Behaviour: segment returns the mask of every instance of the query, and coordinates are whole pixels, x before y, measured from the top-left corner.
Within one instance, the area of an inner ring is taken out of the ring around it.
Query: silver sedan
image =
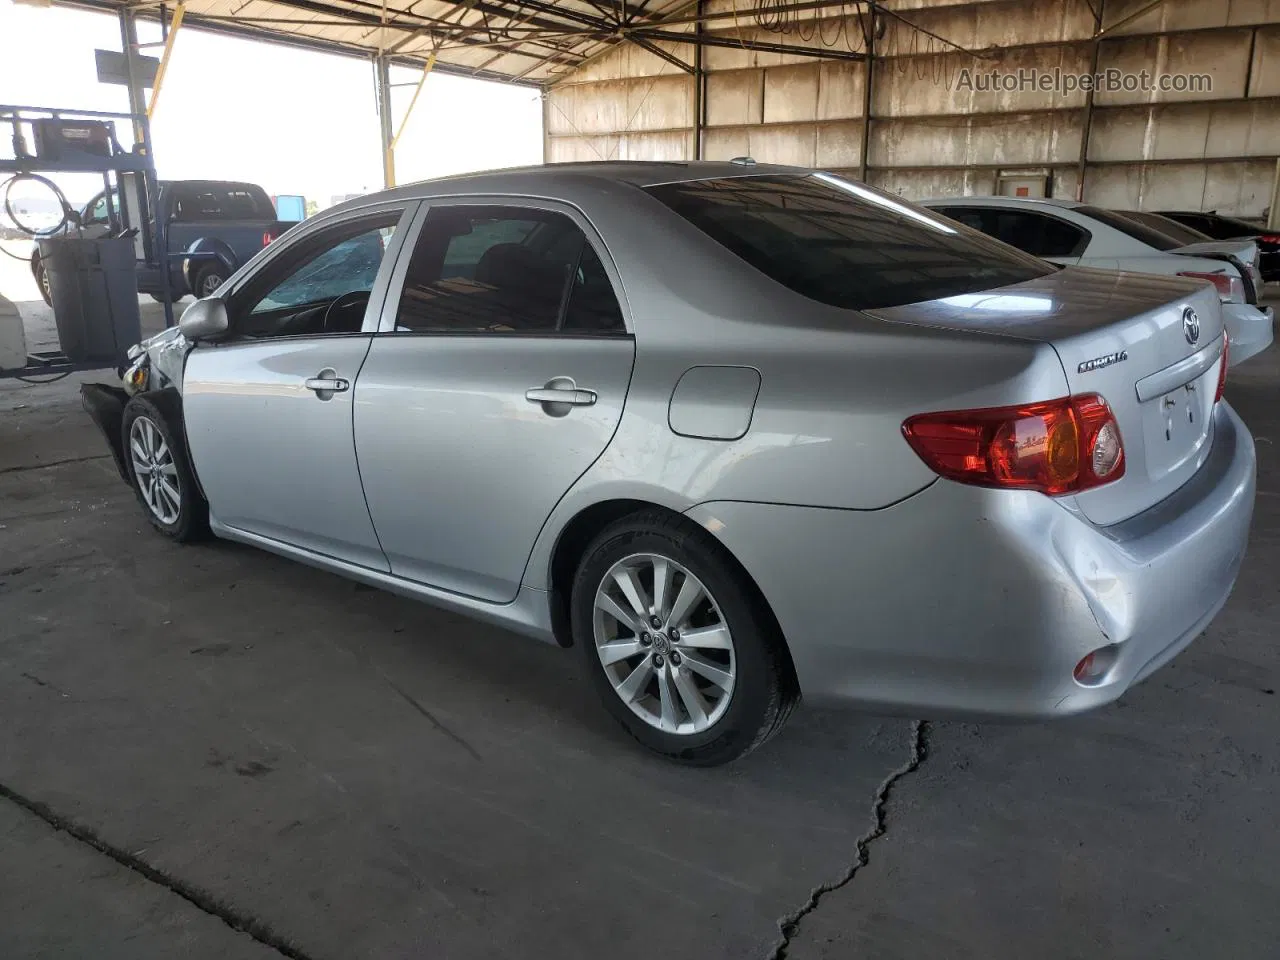
[[[83,395],[152,525],[179,542],[213,533],[579,650],[607,709],[645,746],[677,760],[711,765],[736,758],[775,734],[801,697],[911,713],[1035,718],[1070,715],[1111,701],[1188,645],[1225,603],[1243,558],[1254,497],[1254,442],[1222,395],[1226,364],[1221,306],[1213,289],[1194,281],[1055,267],[928,211],[836,175],[760,164],[613,164],[551,166],[415,184],[347,203],[294,228],[183,315],[180,326],[131,349],[123,386],[89,385]]]

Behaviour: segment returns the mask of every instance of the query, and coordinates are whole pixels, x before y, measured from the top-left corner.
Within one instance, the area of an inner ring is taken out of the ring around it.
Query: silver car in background
[[[1221,393],[1225,372],[1222,312],[1213,288],[1193,281],[1052,266],[935,214],[836,175],[766,165],[617,163],[552,166],[420,183],[349,202],[297,227],[184,314],[180,325],[133,349],[122,387],[86,386],[84,396],[153,526],[180,542],[211,532],[579,650],[604,704],[645,746],[686,763],[731,761],[773,735],[800,698],[910,713],[1036,718],[1068,715],[1110,702],[1188,645],[1225,603],[1243,558],[1254,498],[1254,444]]]

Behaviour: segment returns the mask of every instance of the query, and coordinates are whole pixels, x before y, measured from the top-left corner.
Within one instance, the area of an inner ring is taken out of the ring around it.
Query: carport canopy
[[[461,0],[393,0],[381,3],[370,0],[187,0],[182,4],[184,24],[220,33],[374,59],[411,67],[433,66],[443,72],[485,79],[540,85],[572,72],[587,60],[627,39],[669,60],[672,48],[688,45],[690,53],[681,63],[689,71],[698,3],[687,0]],[[69,0],[56,5],[133,14],[135,18],[167,21],[178,5],[118,0]]]

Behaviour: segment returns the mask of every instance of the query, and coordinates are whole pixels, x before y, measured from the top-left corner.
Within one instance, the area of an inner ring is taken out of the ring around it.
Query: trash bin
[[[141,339],[134,243],[133,239],[51,237],[39,239],[38,245],[42,264],[48,278],[61,352],[72,362],[99,361],[113,365],[123,362],[127,349]]]

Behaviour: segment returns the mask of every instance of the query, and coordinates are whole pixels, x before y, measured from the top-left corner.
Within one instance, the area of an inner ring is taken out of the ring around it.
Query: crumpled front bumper
[[[1030,492],[976,488],[942,480],[897,505],[872,512],[724,501],[702,504],[687,513],[724,543],[756,581],[783,629],[805,698],[848,703],[886,712],[1031,718],[1067,715],[1108,703],[1178,653],[1204,629],[1227,600],[1244,556],[1255,496],[1255,452],[1251,435],[1226,402],[1215,408],[1213,449],[1198,474],[1166,500],[1117,525],[1096,528],[1064,502]],[[1114,663],[1098,681],[1087,686],[1076,681],[1072,670],[1086,654],[1113,645]]]
[[[82,405],[102,432],[122,478],[127,483],[132,482],[128,473],[123,450],[122,424],[124,407],[130,397],[123,388],[102,384],[86,383],[81,386]]]

